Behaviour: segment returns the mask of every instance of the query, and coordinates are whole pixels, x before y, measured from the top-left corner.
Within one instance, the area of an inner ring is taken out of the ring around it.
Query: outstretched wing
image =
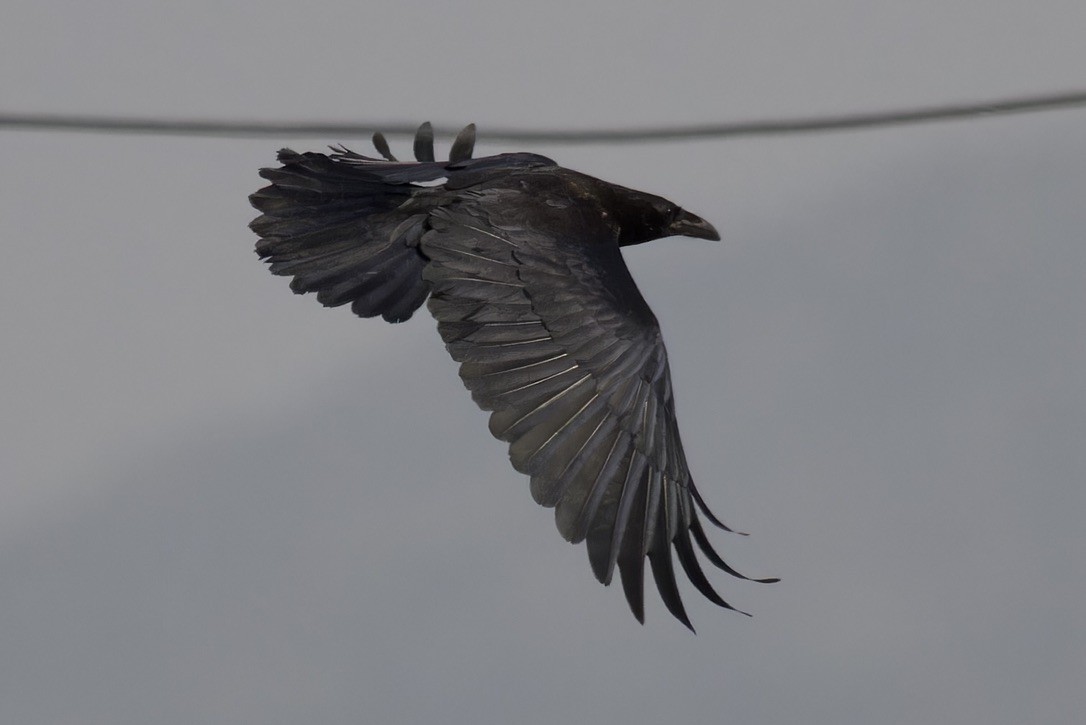
[[[678,432],[666,352],[655,317],[636,288],[608,227],[578,204],[535,187],[530,177],[472,194],[433,212],[419,248],[430,261],[422,274],[433,290],[428,306],[474,400],[491,412],[490,430],[498,438],[509,442],[513,467],[531,476],[531,493],[538,503],[553,508],[561,535],[571,542],[585,541],[595,577],[608,585],[617,564],[626,597],[635,616],[644,622],[643,585],[646,556],[664,603],[674,616],[690,627],[677,586],[671,548],[694,586],[717,605],[732,609],[711,587],[695,555],[693,541],[716,566],[745,579],[720,559],[707,540],[697,510],[726,529],[706,508],[690,476]]]

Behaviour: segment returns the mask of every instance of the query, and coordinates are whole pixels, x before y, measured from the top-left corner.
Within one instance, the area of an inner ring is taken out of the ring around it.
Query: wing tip
[[[698,547],[714,566],[737,578],[758,583],[775,583],[781,580],[775,577],[763,578],[755,578],[747,576],[725,562],[712,546],[699,520],[695,517],[691,522],[689,528]]]
[[[456,137],[451,148],[449,156],[449,160],[454,163],[467,160],[471,158],[474,151],[474,147],[476,140],[476,124],[470,123],[462,129]]]
[[[420,162],[435,162],[434,145],[434,135],[433,128],[430,122],[426,121],[421,124],[417,129],[414,141],[413,149],[416,160]]]
[[[727,525],[712,512],[692,481],[690,481],[689,490],[698,508],[706,517],[709,521],[722,530],[742,536],[750,536],[747,532],[740,531],[732,528]]]

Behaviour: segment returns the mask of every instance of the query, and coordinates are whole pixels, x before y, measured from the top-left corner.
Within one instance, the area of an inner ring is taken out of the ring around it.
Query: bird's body
[[[621,187],[561,167],[543,156],[520,153],[471,159],[475,128],[469,126],[455,141],[448,162],[434,162],[431,131],[425,124],[414,142],[417,162],[396,162],[380,135],[374,140],[385,161],[341,150],[332,155],[280,151],[281,167],[260,172],[271,184],[250,197],[262,215],[250,225],[261,238],[256,249],[276,274],[290,275],[294,292],[315,292],[325,306],[349,304],[359,316],[406,320],[425,300],[475,402],[491,412],[490,432],[509,443],[513,467],[531,476],[531,492],[537,503],[555,508],[558,530],[571,542],[586,541],[593,572],[601,582],[610,583],[616,565],[631,609],[642,622],[645,557],[668,610],[690,627],[676,584],[671,547],[692,583],[716,604],[731,608],[710,586],[697,561],[692,540],[714,564],[737,576],[710,547],[697,512],[724,527],[706,508],[690,476],[677,429],[667,358],[657,321],[635,285],[619,248],[678,233],[718,240],[711,225],[659,197]]]

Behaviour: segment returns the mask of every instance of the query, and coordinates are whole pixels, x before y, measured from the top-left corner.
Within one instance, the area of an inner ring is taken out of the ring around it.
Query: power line
[[[484,133],[488,140],[541,143],[620,143],[687,140],[766,135],[780,135],[871,128],[1070,108],[1086,105],[1086,90],[1053,94],[883,111],[787,119],[771,119],[726,123],[664,126],[633,129],[538,130],[504,127],[487,128]],[[417,125],[401,123],[371,123],[363,124],[131,118],[81,115],[0,113],[0,129],[121,133],[161,135],[195,135],[229,137],[276,136],[363,137],[378,129],[388,135],[412,136]],[[448,126],[436,126],[435,131],[444,135],[454,134],[458,129]]]

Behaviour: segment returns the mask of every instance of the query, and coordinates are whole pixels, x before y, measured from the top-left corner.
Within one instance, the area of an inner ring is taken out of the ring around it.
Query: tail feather
[[[250,196],[250,202],[262,214],[249,225],[261,238],[255,247],[258,254],[267,261],[273,274],[293,277],[291,288],[297,293],[316,292],[318,301],[327,306],[350,304],[355,313],[365,317],[381,315],[392,322],[407,320],[425,300],[430,288],[421,276],[426,261],[418,249],[418,240],[425,229],[424,223],[408,223],[419,211],[407,208],[419,189],[409,184],[389,182],[382,169],[342,162],[323,154],[298,154],[285,148],[279,155],[280,169],[262,169],[261,176],[272,183]]]
[[[384,136],[376,132],[372,142],[382,158],[372,158],[341,147],[332,147],[332,154],[300,153],[284,148],[278,154],[279,167],[262,169],[259,174],[271,184],[250,195],[250,203],[261,213],[249,226],[260,238],[255,249],[273,274],[292,277],[291,288],[298,293],[316,292],[318,301],[328,306],[349,305],[355,313],[365,318],[380,315],[392,323],[406,320],[425,302],[432,289],[421,273],[428,262],[419,249],[420,238],[429,228],[429,213],[455,196],[449,192],[497,170],[553,165],[553,161],[526,153],[472,160],[476,128],[470,124],[454,139],[448,162],[434,160],[433,129],[428,122],[418,128],[414,144],[415,162],[397,162]],[[450,186],[449,177],[458,176],[460,186]]]

